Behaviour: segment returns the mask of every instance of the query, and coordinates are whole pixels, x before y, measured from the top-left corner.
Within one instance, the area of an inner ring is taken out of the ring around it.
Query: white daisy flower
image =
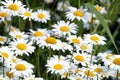
[[[46,29],[42,29],[38,28],[36,31],[32,30],[30,30],[31,34],[30,32],[31,36],[32,37],[30,37],[33,42],[37,42],[38,43],[41,39],[45,38],[45,37],[48,33]]]
[[[16,1],[12,0],[4,0],[6,1],[1,1],[1,2],[4,6],[4,8],[5,6],[7,10],[9,15],[12,16],[19,16],[19,15],[24,7],[24,6],[21,1],[15,0]]]
[[[0,49],[0,56],[2,56],[5,60],[9,60],[10,61],[14,53],[11,51],[11,49],[6,46],[2,46]]]
[[[97,34],[91,34],[93,35],[89,34],[84,34],[84,37],[85,41],[86,41],[91,44],[100,45],[104,45],[105,43],[106,38]]]
[[[11,19],[11,18],[8,13],[7,11],[8,10],[3,7],[0,7],[0,19],[3,23],[5,20],[10,21]]]
[[[32,9],[26,8],[25,7],[22,11],[20,16],[23,17],[24,21],[25,19],[29,19],[29,22],[32,18],[33,14]]]
[[[48,72],[54,73],[57,74],[62,74],[67,71],[68,71],[69,67],[69,62],[65,60],[61,59],[61,55],[59,58],[57,55],[57,60],[55,57],[54,59],[54,55],[51,59],[50,57],[50,60],[47,60],[47,62],[46,66],[48,70]],[[63,57],[62,56],[62,58],[63,58]]]
[[[120,70],[120,55],[113,55],[116,57],[112,58],[110,66],[110,68],[118,70]]]
[[[27,35],[23,32],[16,30],[15,29],[13,33],[12,31],[8,34],[15,39],[15,38],[18,39],[27,39],[28,37],[28,35]]]
[[[68,11],[66,13],[66,18],[72,21],[75,19],[79,20],[80,21],[81,20],[85,23],[89,22],[87,21],[90,20],[90,17],[86,11],[87,11],[87,9],[83,9],[83,7],[81,7],[78,9],[74,7],[68,7]]]
[[[57,6],[57,10],[60,11],[65,11],[69,5],[69,3],[65,2],[60,2],[62,1],[58,2]]]
[[[55,1],[53,0],[43,0],[48,4],[53,3]]]
[[[19,29],[13,26],[10,27],[10,32],[19,31],[21,31]]]
[[[100,12],[102,14],[106,14],[106,12],[105,7],[99,6],[100,5],[96,5],[94,6],[96,10]]]
[[[84,40],[81,44],[77,45],[75,45],[76,51],[79,51],[77,52],[81,51],[82,53],[86,52],[91,53],[93,49],[93,45],[88,43],[85,41]]]
[[[11,47],[11,49],[15,51],[15,55],[20,55],[27,54],[25,55],[29,56],[29,52],[31,54],[34,52],[35,48],[36,47],[32,46],[32,41],[27,42],[29,41],[28,40],[18,39],[16,40],[15,40],[12,42],[11,42],[9,46]]]
[[[33,65],[25,61],[20,61],[22,62],[12,63],[10,69],[11,67],[10,73],[12,73],[13,72],[15,76],[24,77],[24,76],[28,76],[33,73],[33,70],[31,70],[35,67]]]
[[[92,80],[97,80],[97,76],[93,70],[89,68],[84,68],[83,71],[84,69],[84,74],[85,78],[88,78],[88,80],[94,79]],[[100,79],[99,78],[99,80],[100,80]]]
[[[52,31],[56,32],[54,33],[60,36],[63,36],[72,34],[76,34],[77,32],[77,25],[73,23],[70,23],[68,20],[67,22],[63,21],[58,21],[57,24],[52,25],[53,28]]]
[[[33,15],[33,20],[44,23],[47,23],[47,20],[50,20],[50,12],[45,10],[40,9],[33,13],[34,17]]]
[[[60,50],[62,45],[61,46],[61,41],[57,39],[56,38],[49,35],[42,40],[38,42],[39,46],[44,48],[45,47],[52,48],[50,49],[56,50]]]
[[[81,44],[83,41],[81,37],[77,37],[76,35],[71,35],[67,37],[67,41],[68,39],[69,43],[73,43],[75,45]]]
[[[78,53],[73,53],[73,57],[72,57],[74,64],[79,64],[80,63],[84,66],[86,66],[86,62],[88,64],[90,59],[88,58],[86,53],[82,54]]]
[[[66,51],[64,50],[69,50],[71,53],[73,49],[73,47],[65,42],[61,42],[61,49],[64,53]]]
[[[7,40],[7,37],[1,36],[0,37],[0,44],[4,44]]]

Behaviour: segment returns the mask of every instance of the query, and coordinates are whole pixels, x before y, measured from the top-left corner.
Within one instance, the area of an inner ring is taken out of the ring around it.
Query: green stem
[[[5,59],[3,57],[3,77],[5,77],[5,73],[4,66]]]
[[[41,76],[40,67],[40,58],[41,48],[37,48],[36,57],[36,67],[37,71],[36,69],[37,73],[37,77],[40,77]]]
[[[78,0],[78,8],[80,8],[81,2],[81,0]]]
[[[29,2],[28,1],[30,0],[25,0],[28,8],[30,8]]]
[[[117,70],[117,72],[115,80],[118,80],[118,76],[119,70]]]
[[[32,25],[33,27],[32,23],[32,20],[30,20],[30,29],[33,29]]]
[[[20,31],[23,31],[23,27],[21,25],[21,18],[19,16],[19,25]]]

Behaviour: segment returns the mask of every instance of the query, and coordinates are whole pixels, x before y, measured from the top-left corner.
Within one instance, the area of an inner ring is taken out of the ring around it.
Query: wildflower
[[[91,34],[93,35],[89,34],[84,34],[84,39],[91,44],[100,45],[104,45],[105,43],[106,38],[97,34]]]
[[[4,44],[6,42],[7,38],[8,37],[0,36],[0,44]]]
[[[15,0],[16,1],[12,0],[6,0],[1,2],[7,10],[8,14],[11,16],[19,16],[19,15],[24,7],[24,6],[21,1]]]
[[[43,0],[48,4],[53,3],[55,1],[53,0]]]
[[[87,11],[87,9],[83,9],[83,7],[80,7],[80,9],[78,9],[74,7],[68,7],[68,11],[66,13],[66,18],[72,21],[75,19],[79,20],[80,21],[81,20],[85,23],[87,23],[90,18],[91,17],[86,14],[89,14],[85,11]]]
[[[65,58],[61,56],[60,57],[56,56],[52,56],[54,57],[50,58],[50,60],[47,60],[47,62],[46,66],[48,70],[49,73],[51,70],[51,73],[59,74],[63,74],[64,72],[68,71],[69,67],[69,62],[63,59]]]
[[[33,14],[32,10],[28,8],[24,8],[22,11],[22,12],[20,16],[24,18],[22,19],[27,19],[31,20],[33,15],[31,14]]]
[[[10,21],[11,19],[7,11],[8,10],[3,7],[0,7],[0,19],[3,23],[5,20]]]
[[[57,10],[60,11],[65,11],[69,5],[69,3],[65,2],[58,2],[57,6]]]
[[[72,34],[76,34],[77,33],[76,28],[77,30],[77,25],[73,23],[71,23],[68,21],[69,22],[62,21],[58,21],[57,24],[52,25],[53,29],[52,31],[56,32],[54,33],[60,36],[64,36]]]
[[[50,20],[50,12],[45,10],[40,9],[33,13],[33,15],[34,15],[32,19],[39,22],[46,23],[47,23],[47,20]]]
[[[12,63],[10,69],[11,67],[10,73],[14,72],[14,75],[17,76],[21,77],[28,76],[33,73],[33,70],[31,70],[35,67],[33,65],[25,61],[20,61],[22,62]]]
[[[96,5],[94,6],[96,10],[100,12],[102,14],[106,14],[106,12],[105,7],[99,6],[100,5]]]
[[[32,46],[32,42],[30,40],[28,43],[28,40],[18,39],[16,41],[15,39],[12,43],[11,41],[9,45],[11,48],[11,49],[15,51],[15,55],[21,55],[26,54],[28,56],[30,52],[31,55],[34,51],[36,49],[34,48],[36,47]]]
[[[15,38],[18,39],[27,39],[28,37],[28,35],[27,35],[23,32],[16,30],[15,29],[13,33],[12,31],[8,34],[15,39]]]
[[[31,29],[30,31],[31,37],[30,37],[33,42],[35,42],[40,43],[38,42],[42,39],[48,34],[46,29],[41,29],[39,28],[35,31]]]

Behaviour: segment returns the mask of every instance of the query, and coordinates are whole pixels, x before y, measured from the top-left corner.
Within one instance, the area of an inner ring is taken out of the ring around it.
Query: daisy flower
[[[115,55],[114,59],[113,57],[111,61],[110,68],[118,70],[120,70],[120,55]]]
[[[65,2],[60,2],[62,1],[58,2],[57,6],[57,10],[60,11],[65,11],[69,5],[69,3]]]
[[[88,80],[94,79],[92,80],[97,80],[97,76],[93,70],[89,68],[84,68],[86,69],[82,69],[84,70],[84,75],[86,79],[88,76]]]
[[[14,53],[11,51],[11,49],[6,46],[2,46],[0,49],[0,56],[2,56],[5,60],[9,60],[10,61]]]
[[[16,1],[12,0],[4,0],[6,1],[1,1],[1,2],[7,10],[8,14],[11,16],[19,16],[20,12],[23,10],[24,6],[21,1],[15,0]]]
[[[23,32],[16,30],[15,29],[13,33],[12,30],[9,34],[11,37],[15,39],[15,38],[18,39],[24,39],[28,38],[28,35],[27,35]]]
[[[76,51],[79,51],[77,52],[81,51],[82,53],[86,52],[91,53],[93,49],[93,45],[88,43],[85,41],[84,40],[81,44],[77,45],[75,45]]]
[[[15,51],[15,55],[20,55],[27,54],[25,55],[29,56],[29,52],[31,54],[34,52],[35,48],[36,47],[32,46],[32,41],[27,42],[29,41],[27,40],[19,39],[15,40],[14,38],[14,41],[9,44],[11,45],[8,45],[12,48],[11,49]]]
[[[19,29],[13,26],[10,27],[10,32],[19,31],[21,31]]]
[[[50,49],[56,50],[60,50],[60,49],[62,45],[61,46],[61,42],[58,38],[57,40],[56,38],[49,35],[47,36],[42,40],[38,42],[39,46],[44,48],[45,47],[52,48]]]
[[[33,65],[25,61],[19,61],[21,62],[13,63],[12,62],[10,69],[11,67],[10,73],[12,73],[13,72],[15,76],[23,77],[24,76],[28,76],[33,73],[33,70],[31,70],[35,67]]]
[[[86,62],[88,65],[89,61],[89,58],[88,58],[86,53],[82,54],[78,53],[73,53],[73,57],[72,57],[74,64],[79,64],[80,63],[84,66],[86,66]]]
[[[34,17],[33,15],[33,20],[44,23],[47,23],[47,20],[50,20],[50,12],[45,10],[40,9],[33,13]]]
[[[47,35],[48,33],[46,29],[41,29],[39,28],[35,31],[31,29],[30,32],[31,37],[30,37],[33,42],[37,42],[37,43]]]
[[[76,34],[77,32],[77,25],[73,23],[70,23],[68,20],[67,22],[63,21],[58,21],[57,24],[52,25],[53,28],[52,31],[56,32],[54,33],[60,36],[63,36],[72,34]]]
[[[67,37],[67,41],[68,39],[69,43],[73,43],[75,45],[81,44],[83,40],[82,39],[81,37],[77,37],[76,35],[71,35]]]
[[[54,59],[54,55],[51,59],[50,57],[50,60],[47,60],[47,64],[46,65],[48,72],[54,73],[57,74],[63,74],[64,72],[68,72],[69,66],[69,62],[68,61],[63,59],[63,56],[61,59],[61,55],[59,58],[58,55],[56,59],[56,56]]]
[[[3,23],[5,20],[10,21],[11,19],[7,11],[8,10],[3,7],[0,7],[0,18]]]
[[[33,14],[32,9],[26,8],[25,7],[22,11],[21,15],[20,15],[25,21],[25,19],[29,19],[29,22],[32,18]]]
[[[106,14],[106,12],[105,7],[99,6],[100,5],[96,5],[94,6],[96,10],[100,12],[102,14]]]
[[[0,37],[0,44],[4,44],[7,40],[7,37],[1,36]]]
[[[66,51],[64,50],[68,50],[72,52],[73,48],[73,47],[65,42],[61,42],[61,48],[60,49],[64,52]]]
[[[43,0],[48,4],[53,3],[55,1],[53,0]]]
[[[89,34],[84,34],[84,38],[88,43],[98,45],[104,45],[105,43],[106,38],[97,34],[91,34],[93,35]]]
[[[76,19],[80,21],[81,19],[84,23],[88,22],[88,20],[90,19],[90,15],[89,17],[87,11],[86,13],[87,9],[83,9],[83,7],[81,7],[78,9],[74,7],[68,7],[68,11],[66,13],[66,18],[72,21]]]

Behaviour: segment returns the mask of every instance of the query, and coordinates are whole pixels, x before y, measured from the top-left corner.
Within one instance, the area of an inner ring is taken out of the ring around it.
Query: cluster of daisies
[[[1,76],[0,74],[0,79],[5,80],[17,80],[20,78],[23,80],[43,80],[43,78],[41,77],[36,77],[34,70],[35,66],[27,61],[20,58],[19,56],[25,56],[29,57],[31,55],[36,54],[35,51],[37,49],[36,46],[40,47],[42,50],[42,52],[47,49],[48,51],[47,53],[40,53],[41,54],[46,54],[50,55],[47,58],[45,67],[47,70],[46,75],[51,74],[55,74],[59,79],[80,80],[101,80],[105,78],[109,78],[110,76],[114,78],[117,76],[120,80],[120,55],[115,55],[110,52],[95,53],[95,47],[99,45],[104,45],[106,40],[106,38],[105,37],[98,34],[83,34],[83,36],[77,36],[78,32],[78,28],[77,24],[74,23],[75,20],[82,21],[84,25],[84,26],[92,25],[90,24],[95,25],[99,23],[99,21],[94,14],[83,7],[81,7],[78,9],[75,7],[69,6],[66,4],[61,3],[62,5],[58,8],[60,11],[65,10],[65,16],[67,20],[68,21],[62,20],[60,20],[51,25],[52,29],[50,30],[46,28],[39,28],[36,30],[31,29],[27,32],[21,32],[19,29],[12,26],[10,28],[10,32],[9,32],[7,37],[3,36],[0,36],[0,63],[2,63],[1,69],[2,67],[3,69]],[[22,17],[23,19],[27,19],[32,20],[43,23],[47,23],[48,20],[50,20],[50,12],[46,10],[41,9],[37,9],[39,10],[33,12],[32,9],[27,8],[25,4],[24,6],[21,1],[15,0],[4,0],[6,1],[1,1],[2,6],[0,6],[0,22],[10,21],[13,19],[10,17],[15,16]],[[100,12],[102,15],[107,13],[104,7],[97,5],[95,5],[96,10]]]

